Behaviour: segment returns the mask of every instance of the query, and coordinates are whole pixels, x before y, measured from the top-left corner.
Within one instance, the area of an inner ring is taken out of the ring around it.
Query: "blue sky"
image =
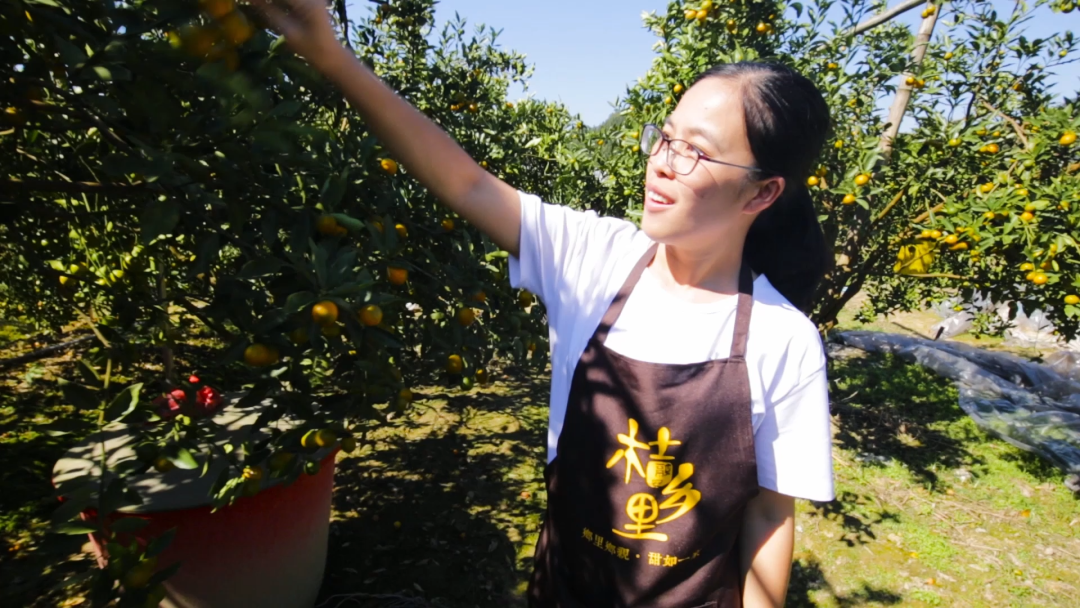
[[[523,53],[535,69],[529,91],[539,99],[560,100],[573,112],[580,113],[585,124],[598,125],[611,113],[611,103],[625,92],[625,88],[648,70],[653,56],[654,35],[642,27],[641,15],[645,11],[664,11],[669,3],[665,0],[440,0],[436,8],[436,18],[441,25],[457,11],[472,25],[483,23],[503,30],[499,42],[502,46]],[[1032,36],[1044,36],[1079,22],[1077,13],[1062,16],[1043,8],[1030,26]],[[1057,77],[1058,93],[1076,91],[1080,82],[1080,68],[1075,63]],[[920,19],[917,8],[900,17],[901,22],[910,24],[914,32]],[[350,9],[367,11],[371,4],[365,0],[350,0]],[[1006,0],[993,0],[999,11],[1007,14],[1012,4]],[[510,90],[512,100],[522,95],[521,90]],[[899,0],[890,0],[889,5],[897,4]]]

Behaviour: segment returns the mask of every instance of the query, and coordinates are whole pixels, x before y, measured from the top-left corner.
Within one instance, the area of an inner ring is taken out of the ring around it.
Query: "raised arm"
[[[324,0],[252,0],[274,30],[282,34],[290,47],[340,88],[351,106],[357,110],[372,132],[397,160],[442,202],[484,232],[497,245],[515,256],[519,255],[521,211],[517,190],[481,167],[443,130],[385,84],[348,49],[337,40]]]

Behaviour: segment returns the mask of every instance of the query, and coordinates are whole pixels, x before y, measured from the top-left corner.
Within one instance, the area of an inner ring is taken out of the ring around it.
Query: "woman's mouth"
[[[668,207],[674,204],[674,200],[664,196],[649,188],[646,193],[646,202],[647,206],[651,205],[661,207]]]

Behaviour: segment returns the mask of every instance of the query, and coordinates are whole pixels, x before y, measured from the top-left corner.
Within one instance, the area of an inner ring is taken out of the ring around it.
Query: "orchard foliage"
[[[593,133],[596,165],[604,172],[603,205],[609,212],[636,215],[643,199],[642,158],[634,143],[644,123],[660,124],[698,73],[717,63],[744,60],[778,60],[790,64],[815,82],[831,107],[834,130],[814,175],[806,177],[828,240],[834,244],[837,265],[820,288],[813,318],[824,328],[831,327],[844,304],[863,289],[873,294],[867,314],[923,306],[927,300],[957,294],[969,299],[976,290],[997,300],[1046,309],[1065,334],[1074,335],[1079,309],[1072,303],[1080,289],[1077,259],[1078,150],[1073,136],[1080,128],[1075,98],[1058,99],[1047,90],[1050,72],[1077,57],[1077,41],[1068,27],[1050,38],[1028,39],[1023,31],[1034,13],[1073,8],[1044,2],[1017,5],[1010,15],[998,14],[988,2],[963,2],[925,6],[922,17],[936,19],[934,34],[921,65],[913,62],[914,32],[893,20],[854,35],[854,26],[881,10],[883,3],[818,1],[805,3],[740,0],[732,2],[694,1],[669,3],[666,13],[646,15],[645,24],[658,37],[653,67],[617,102],[620,119]],[[914,92],[904,127],[888,156],[881,150],[888,119],[878,106],[888,106],[902,84]],[[989,182],[993,190],[977,190]]]

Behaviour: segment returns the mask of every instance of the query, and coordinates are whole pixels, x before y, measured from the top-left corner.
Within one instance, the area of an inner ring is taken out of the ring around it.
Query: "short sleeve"
[[[789,391],[770,403],[767,397],[764,419],[755,434],[755,446],[760,486],[789,496],[817,501],[832,501],[835,496],[833,473],[831,429],[829,407],[827,372],[825,365],[805,376]]]
[[[510,258],[510,280],[513,287],[526,289],[538,296],[545,305],[550,321],[554,321],[580,299],[592,294],[592,289],[605,271],[607,262],[621,243],[628,243],[637,230],[632,223],[613,218],[601,218],[593,211],[582,211],[543,202],[539,197],[519,191],[521,203],[521,223],[519,256]]]

